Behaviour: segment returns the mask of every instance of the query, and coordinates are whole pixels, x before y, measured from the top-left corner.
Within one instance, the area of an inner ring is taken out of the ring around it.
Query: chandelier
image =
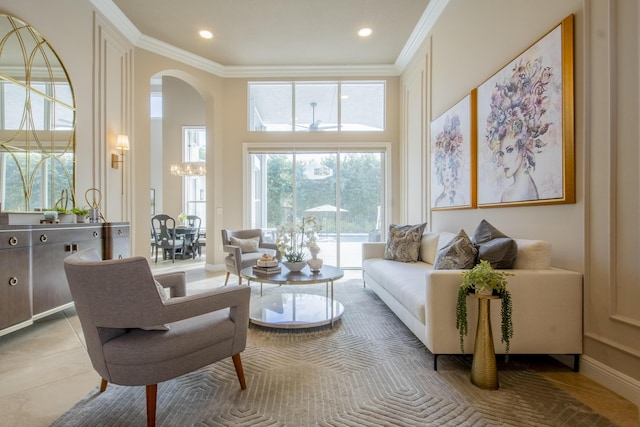
[[[183,176],[206,176],[206,162],[182,162],[180,163],[171,164],[170,171],[172,175]]]

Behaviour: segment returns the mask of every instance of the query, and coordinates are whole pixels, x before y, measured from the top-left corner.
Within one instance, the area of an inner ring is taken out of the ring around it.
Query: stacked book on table
[[[281,268],[277,261],[273,262],[266,262],[264,263],[258,262],[257,265],[253,266],[253,273],[261,275],[268,275],[281,273]]]

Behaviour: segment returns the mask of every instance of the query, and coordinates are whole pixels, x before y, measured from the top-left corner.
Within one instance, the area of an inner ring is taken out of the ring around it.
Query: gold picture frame
[[[477,201],[479,207],[493,207],[550,204],[575,203],[574,114],[574,16],[570,15],[521,54],[474,90],[477,94]]]

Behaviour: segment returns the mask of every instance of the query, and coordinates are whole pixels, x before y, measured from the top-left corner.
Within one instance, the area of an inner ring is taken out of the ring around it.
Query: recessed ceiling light
[[[199,33],[200,37],[204,38],[205,39],[211,39],[213,36],[212,32],[211,32],[207,30],[200,30]]]
[[[372,33],[372,29],[370,28],[363,28],[358,31],[358,35],[362,37],[367,37],[371,35]]]

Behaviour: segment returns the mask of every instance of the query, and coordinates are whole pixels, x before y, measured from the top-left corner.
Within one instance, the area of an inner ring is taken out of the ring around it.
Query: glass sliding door
[[[293,220],[299,221],[305,216],[315,216],[323,227],[317,239],[321,250],[319,256],[327,264],[345,268],[361,268],[361,243],[369,241],[380,241],[380,233],[384,220],[383,215],[385,179],[385,151],[360,152],[340,150],[296,152],[249,153],[250,177],[250,227],[263,229],[267,240],[274,241],[277,227]]]

